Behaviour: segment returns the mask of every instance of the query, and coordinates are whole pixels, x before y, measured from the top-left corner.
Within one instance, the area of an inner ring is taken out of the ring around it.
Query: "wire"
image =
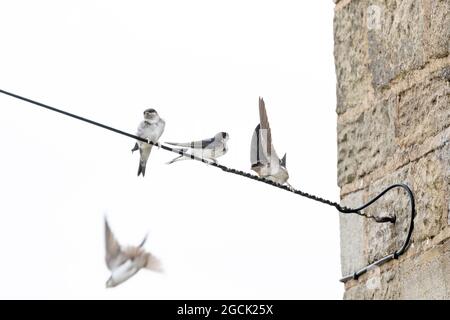
[[[4,94],[27,102],[47,109],[91,124],[131,138],[154,145],[168,151],[176,153],[207,164],[220,169],[226,172],[238,175],[261,182],[265,183],[278,188],[294,193],[303,197],[335,207],[339,211],[345,214],[354,213],[369,218],[373,219],[378,222],[395,222],[395,217],[382,217],[382,218],[366,215],[362,213],[358,210],[352,209],[342,206],[338,203],[313,195],[307,193],[272,181],[263,177],[261,177],[214,162],[205,159],[191,154],[181,149],[175,149],[168,146],[153,142],[140,137],[112,127],[106,125],[62,110],[9,92],[0,89],[0,92]]]
[[[334,207],[340,212],[344,214],[355,214],[373,220],[378,223],[387,223],[385,222],[395,223],[396,216],[389,216],[379,217],[366,214],[361,211],[376,201],[388,191],[394,188],[399,187],[406,189],[410,197],[410,201],[412,209],[412,215],[410,227],[404,244],[401,249],[389,256],[385,257],[374,263],[360,270],[351,276],[344,277],[341,281],[346,281],[352,278],[357,279],[361,274],[366,272],[372,266],[383,261],[383,263],[399,256],[405,251],[409,243],[414,224],[415,210],[414,197],[412,192],[407,185],[399,184],[391,186],[377,196],[366,204],[358,208],[350,208],[342,206],[338,203],[316,196],[291,187],[274,182],[268,179],[223,165],[191,154],[181,149],[174,149],[165,145],[147,140],[143,138],[112,127],[103,124],[59,109],[0,89],[0,93],[7,95],[50,110],[91,124],[116,133],[144,142],[154,145],[168,151],[182,155],[220,169],[226,172],[241,176],[270,185],[312,200]]]

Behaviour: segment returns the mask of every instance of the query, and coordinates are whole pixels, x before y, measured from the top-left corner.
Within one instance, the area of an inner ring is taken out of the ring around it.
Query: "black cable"
[[[373,219],[377,222],[394,222],[396,218],[390,217],[382,217],[382,218],[366,215],[362,213],[358,210],[352,209],[342,206],[338,203],[313,195],[307,193],[272,181],[268,179],[261,177],[239,170],[228,167],[215,162],[209,161],[205,159],[188,153],[180,149],[174,149],[165,145],[153,142],[132,134],[74,114],[68,112],[15,94],[0,89],[0,93],[10,96],[47,109],[100,127],[131,138],[157,146],[165,150],[176,153],[221,169],[226,172],[238,175],[265,183],[278,188],[294,193],[303,197],[335,207],[340,212],[345,214],[354,213],[368,218]]]
[[[265,178],[261,177],[239,170],[225,166],[215,162],[209,161],[191,154],[180,149],[177,150],[162,144],[153,142],[137,136],[100,123],[53,107],[0,89],[1,93],[62,114],[100,127],[131,138],[157,146],[165,150],[189,157],[194,160],[199,161],[220,169],[226,172],[238,175],[261,182],[265,183],[270,185],[296,194],[309,199],[334,207],[340,212],[344,214],[356,214],[367,218],[372,219],[378,223],[384,223],[388,222],[395,223],[397,217],[393,216],[379,217],[364,214],[361,211],[375,202],[391,189],[399,187],[405,189],[410,197],[411,213],[411,220],[406,239],[402,247],[393,253],[363,268],[351,275],[345,277],[340,280],[344,282],[350,279],[355,279],[375,266],[379,266],[384,263],[393,259],[396,259],[405,252],[409,244],[414,226],[415,208],[414,196],[409,187],[403,184],[397,184],[389,187],[367,203],[358,208],[350,208],[342,206],[338,203],[277,183]]]

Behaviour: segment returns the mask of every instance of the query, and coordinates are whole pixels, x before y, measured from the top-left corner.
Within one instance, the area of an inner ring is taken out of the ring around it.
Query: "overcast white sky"
[[[0,94],[0,198],[0,249],[2,254],[0,298],[211,299],[308,299],[313,298],[340,299],[343,291],[340,275],[338,214],[334,209],[251,180],[229,174],[193,161],[185,161],[170,166],[164,165],[174,154],[156,148],[151,154],[145,178],[137,177],[138,154],[131,154],[133,140]],[[229,153],[220,159],[222,164],[249,171],[249,150],[252,131],[258,121],[258,95],[265,98],[275,146],[280,156],[286,151],[292,186],[337,201],[335,85],[332,19],[333,1],[173,1],[2,1],[0,16],[0,88],[134,133],[145,108],[154,107],[167,122],[162,141],[186,141],[210,137],[220,130],[230,132]],[[106,211],[119,242],[136,245],[149,230],[147,248],[162,260],[165,270],[163,276],[144,270],[118,288],[104,289],[109,273],[104,262],[104,239],[103,216]]]

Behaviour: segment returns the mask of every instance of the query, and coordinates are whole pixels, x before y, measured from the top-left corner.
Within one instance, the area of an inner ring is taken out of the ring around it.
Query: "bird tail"
[[[183,156],[184,155],[180,155],[180,156],[174,158],[165,164],[169,164],[168,165],[178,161],[181,160],[182,160]]]
[[[281,166],[286,168],[286,152],[283,157],[280,161],[280,164]]]
[[[143,177],[145,176],[146,166],[147,162],[151,152],[151,146],[147,147],[142,147],[138,150],[140,150],[140,159],[138,171],[138,177],[141,173]]]
[[[182,160],[186,160],[189,158],[185,155],[180,154],[180,155],[174,158],[165,164],[171,164],[178,161]],[[179,151],[185,153],[189,150],[185,148],[171,148],[175,151]]]
[[[137,172],[138,177],[141,173],[143,177],[145,176],[146,164],[145,162],[141,161],[139,163],[138,174]]]

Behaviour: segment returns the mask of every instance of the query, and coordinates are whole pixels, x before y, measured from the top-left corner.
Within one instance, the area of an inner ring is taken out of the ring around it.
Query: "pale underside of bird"
[[[280,184],[285,184],[290,186],[288,182],[289,176],[286,166],[286,153],[281,160],[278,156],[272,143],[272,134],[265,106],[264,100],[260,97],[259,100],[259,110],[260,122],[256,127],[253,133],[251,144],[250,161],[251,159],[251,169],[256,172],[259,176]]]
[[[156,272],[162,272],[162,269],[160,261],[150,253],[145,251],[143,248],[147,238],[146,236],[138,246],[121,247],[110,228],[105,216],[105,238],[106,252],[105,259],[107,267],[111,271],[111,275],[106,283],[106,287],[109,288],[114,287],[124,282],[136,274],[141,268],[149,269]]]
[[[167,163],[168,165],[177,161],[191,159],[190,155],[207,160],[211,161],[216,163],[218,157],[222,156],[227,153],[228,149],[227,144],[229,137],[228,133],[224,132],[218,132],[214,137],[197,141],[188,142],[184,143],[180,143],[166,142],[166,144],[177,146],[183,148],[172,148],[177,151],[181,151],[187,154],[176,157]]]
[[[159,116],[155,109],[150,108],[144,111],[144,120],[139,124],[136,135],[148,141],[148,143],[146,143],[138,140],[132,150],[132,152],[139,150],[140,152],[140,158],[138,172],[138,177],[141,173],[143,177],[145,176],[146,166],[149,157],[153,146],[150,142],[157,143],[164,131],[165,125],[165,121],[161,118]]]

